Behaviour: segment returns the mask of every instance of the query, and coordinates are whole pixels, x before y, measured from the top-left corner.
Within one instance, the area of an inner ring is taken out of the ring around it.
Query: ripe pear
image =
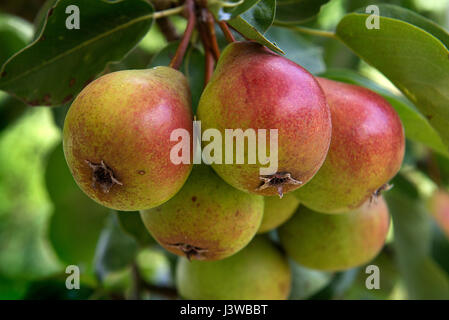
[[[171,199],[159,207],[141,211],[141,217],[146,227],[153,237],[165,248],[175,254],[198,260],[216,260],[225,258],[235,253],[247,245],[257,232],[263,216],[263,197],[242,192],[225,183],[208,165],[196,165],[184,187]]]
[[[329,147],[332,126],[329,109],[323,92],[313,75],[297,64],[272,52],[263,46],[254,42],[235,42],[228,45],[222,53],[213,76],[202,94],[197,112],[203,130],[214,128],[219,130],[224,138],[226,129],[256,130],[257,139],[266,142],[267,154],[271,147],[270,140],[272,136],[270,129],[278,129],[278,141],[277,156],[277,170],[269,174],[261,174],[259,167],[266,168],[270,165],[262,163],[260,145],[258,145],[257,158],[254,164],[249,163],[252,158],[248,147],[245,151],[243,164],[236,163],[235,149],[233,164],[225,164],[226,148],[232,149],[230,145],[222,145],[222,164],[212,163],[214,170],[227,182],[239,190],[267,196],[287,193],[302,186],[313,177],[323,163]],[[259,128],[267,130],[265,138],[258,132]]]
[[[449,192],[442,190],[438,190],[432,194],[428,201],[428,207],[430,212],[439,226],[443,231],[449,239]]]
[[[291,286],[291,271],[287,260],[275,246],[266,237],[258,236],[246,247],[235,255],[220,261],[188,261],[184,257],[178,260],[176,272],[176,286],[181,297],[188,299],[211,300],[282,300],[287,299]]]
[[[264,197],[264,212],[262,222],[259,228],[258,233],[263,233],[269,231],[278,227],[288,220],[295,212],[299,205],[299,201],[294,194],[289,193],[280,199],[276,196]]]
[[[354,85],[347,84],[321,78],[317,78],[325,93],[330,107],[332,118],[332,140],[326,160],[318,172],[308,184],[295,192],[302,204],[314,210],[325,213],[341,213],[358,207],[369,198],[377,196],[382,190],[388,188],[387,183],[400,169],[404,154],[405,143],[404,132],[401,122],[396,112],[384,98],[370,90]]]
[[[374,201],[368,201],[355,210],[342,214],[335,215],[319,213],[305,207],[301,206],[292,218],[278,229],[280,241],[289,256],[298,263],[309,268],[328,271],[339,271],[362,265],[373,259],[381,250],[385,242],[389,226],[389,215],[387,206],[383,198],[379,197]]]
[[[102,76],[85,87],[73,102],[66,116],[63,133],[63,143],[66,160],[72,174],[79,187],[91,198],[104,206],[123,211],[131,211],[155,207],[170,199],[184,184],[191,170],[191,164],[174,164],[170,158],[170,150],[177,142],[170,141],[171,131],[181,128],[192,134],[193,120],[190,92],[185,76],[177,70],[167,67],[157,67],[152,69],[119,71]]]

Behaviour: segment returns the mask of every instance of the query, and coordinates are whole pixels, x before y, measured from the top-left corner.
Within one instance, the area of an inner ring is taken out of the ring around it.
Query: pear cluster
[[[147,230],[162,247],[179,256],[176,279],[178,290],[182,297],[192,299],[285,299],[289,296],[291,277],[288,258],[305,267],[319,270],[338,271],[362,265],[372,260],[383,247],[390,224],[388,208],[380,193],[390,188],[389,182],[400,169],[405,149],[404,132],[400,119],[389,103],[379,95],[365,88],[316,77],[300,66],[254,42],[232,42],[222,53],[212,77],[203,92],[197,109],[196,118],[201,121],[202,130],[215,129],[224,134],[226,129],[278,129],[277,171],[269,175],[261,175],[259,170],[263,163],[248,163],[248,152],[243,163],[219,163],[195,165],[187,163],[173,164],[169,154],[176,143],[171,137],[172,131],[181,128],[193,136],[193,116],[189,86],[183,74],[169,67],[114,72],[101,77],[89,84],[74,101],[65,120],[63,138],[66,161],[77,184],[91,198],[104,206],[121,211],[138,211]]]

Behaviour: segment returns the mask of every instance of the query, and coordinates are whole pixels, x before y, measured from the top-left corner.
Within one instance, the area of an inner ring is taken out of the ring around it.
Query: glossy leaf
[[[66,14],[66,8],[74,3],[70,0],[60,0],[48,12],[44,28],[38,38],[7,61],[0,72],[0,88],[18,97],[30,105],[59,105],[70,101],[90,81],[103,70],[108,63],[121,60],[144,36],[152,24],[151,16],[153,9],[149,3],[143,0],[131,0],[110,2],[102,0],[80,0],[75,3],[80,12],[80,29],[67,29],[66,20],[71,21],[70,14]]]
[[[322,6],[330,0],[277,0],[276,9],[276,19],[284,22],[288,22],[293,24],[297,24],[305,22],[315,17],[319,12]]]
[[[449,146],[449,52],[446,46],[449,42],[447,33],[442,29],[424,18],[417,15],[406,9],[384,5],[379,7],[381,15],[380,20],[380,29],[368,29],[365,24],[369,14],[359,12],[348,14],[340,21],[336,32],[338,37],[359,56],[380,71],[396,85],[416,106],[438,132],[446,146]]]
[[[322,76],[334,80],[362,86],[372,90],[378,93],[388,100],[400,117],[404,127],[407,138],[413,141],[422,143],[437,152],[448,157],[449,157],[449,151],[442,141],[440,136],[430,124],[428,120],[405,98],[394,94],[388,90],[380,86],[371,80],[363,76],[356,72],[349,70],[329,70],[319,76]]]
[[[231,7],[221,7],[220,3],[218,2],[210,4],[209,8],[218,20],[229,20],[234,18],[240,15],[248,10],[262,0],[245,0],[239,5]]]
[[[280,53],[284,53],[276,44],[268,40],[264,35],[273,22],[275,13],[275,0],[263,0],[243,14],[229,21],[229,24],[246,38],[257,42],[271,49]]]
[[[1,46],[0,55],[0,66],[9,58],[14,54],[27,45],[31,39],[33,34],[33,26],[28,22],[18,17],[6,14],[0,13],[0,42]]]
[[[47,164],[45,179],[48,192],[53,204],[53,215],[51,216],[49,230],[49,239],[55,251],[61,260],[66,263],[77,265],[85,269],[91,270],[97,242],[101,231],[104,225],[109,211],[104,207],[96,203],[85,195],[76,184],[67,166],[62,149],[62,143],[50,154]]]
[[[239,16],[242,18],[259,31],[263,34],[268,30],[273,23],[275,15],[275,11],[276,1],[274,0],[262,0],[256,5],[241,15]]]
[[[271,27],[265,35],[267,38],[276,43],[284,50],[286,58],[295,62],[314,74],[323,72],[325,69],[325,64],[323,58],[323,53],[322,49],[295,32],[290,30],[278,27]]]

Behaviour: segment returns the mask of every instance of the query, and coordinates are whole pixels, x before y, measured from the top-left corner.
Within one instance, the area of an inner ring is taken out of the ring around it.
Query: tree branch
[[[224,21],[218,21],[218,23],[226,39],[229,43],[235,42],[236,41],[231,31],[228,26],[228,24]]]
[[[211,46],[211,50],[216,61],[218,61],[220,55],[220,51],[217,40],[215,30],[215,21],[211,13],[206,9],[204,9],[205,11],[205,15],[207,28]]]
[[[195,5],[194,0],[186,0],[185,7],[187,11],[188,15],[188,21],[187,26],[184,32],[183,36],[174,56],[169,66],[175,69],[179,69],[182,63],[182,61],[186,51],[196,23]]]
[[[169,42],[178,40],[180,37],[171,21],[166,17],[164,17],[157,19],[156,22],[159,28],[167,41]]]

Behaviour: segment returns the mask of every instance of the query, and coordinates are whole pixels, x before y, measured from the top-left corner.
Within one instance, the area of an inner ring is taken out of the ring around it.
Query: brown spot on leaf
[[[74,87],[72,86],[76,83],[76,79],[75,78],[71,78],[69,84],[70,87]]]
[[[47,16],[49,17],[53,14],[54,8],[51,8],[48,12]]]
[[[139,170],[138,173],[140,175],[145,175],[146,172],[143,170]]]
[[[192,200],[194,203],[197,199],[197,197],[195,196],[194,197],[193,195]]]

